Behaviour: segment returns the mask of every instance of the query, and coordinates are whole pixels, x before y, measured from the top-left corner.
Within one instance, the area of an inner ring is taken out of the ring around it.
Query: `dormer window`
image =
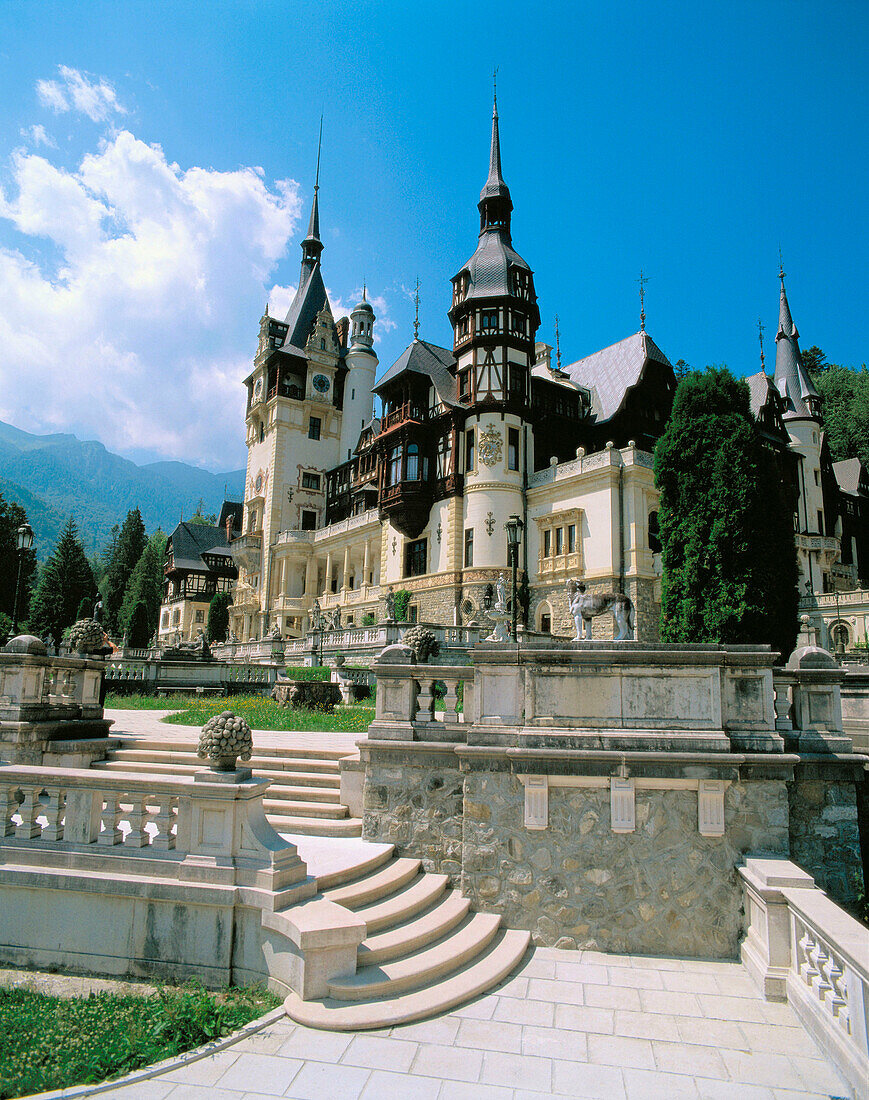
[[[481,312],[481,329],[484,333],[487,332],[497,331],[499,327],[499,319],[498,310],[485,310]]]

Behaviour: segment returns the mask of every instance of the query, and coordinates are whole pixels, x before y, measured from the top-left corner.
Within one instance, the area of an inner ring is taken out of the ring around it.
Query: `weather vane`
[[[758,324],[758,331],[760,347],[760,358],[762,371],[765,371],[765,360],[763,344],[763,338],[764,326],[761,319],[758,319],[757,326]]]
[[[497,67],[493,67],[493,93],[494,111],[497,115]]]
[[[779,250],[780,263],[780,267],[779,278],[783,281],[786,276],[786,274],[783,269],[783,263],[782,250],[780,245]]]
[[[641,325],[641,331],[645,332],[645,321],[646,317],[644,309],[644,304],[645,284],[649,281],[649,277],[645,276],[642,267],[638,281],[639,285],[639,291],[641,307],[640,315]]]
[[[559,318],[556,312],[555,319],[555,335],[556,347],[557,365],[559,372],[561,369],[560,335],[559,328]]]
[[[419,279],[417,277],[413,300],[415,304],[414,337],[414,341],[418,340],[419,322],[419,305],[420,301],[419,292]]]

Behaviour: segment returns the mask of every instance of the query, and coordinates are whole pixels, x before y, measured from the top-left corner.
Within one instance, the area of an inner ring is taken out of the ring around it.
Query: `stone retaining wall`
[[[859,871],[861,856],[856,785],[852,782],[835,781],[816,775],[812,769],[806,778],[799,778],[788,784],[789,812],[790,857],[814,878],[818,886],[846,908],[852,908],[861,892]]]

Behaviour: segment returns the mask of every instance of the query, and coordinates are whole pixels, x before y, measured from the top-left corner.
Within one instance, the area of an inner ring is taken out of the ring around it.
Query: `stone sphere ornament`
[[[406,631],[402,638],[402,643],[413,650],[419,663],[425,663],[430,656],[439,656],[440,646],[433,631],[423,626],[416,626]]]
[[[80,653],[91,653],[103,648],[104,631],[102,625],[94,619],[83,619],[78,621],[71,627],[68,639],[71,650]]]
[[[198,758],[210,760],[213,771],[224,772],[235,772],[237,758],[247,762],[252,757],[253,743],[251,728],[243,718],[235,715],[232,711],[227,710],[208,720],[201,730],[197,754]]]

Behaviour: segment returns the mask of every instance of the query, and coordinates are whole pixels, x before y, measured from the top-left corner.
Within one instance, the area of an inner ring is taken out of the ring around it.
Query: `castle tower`
[[[827,538],[834,533],[826,527],[821,472],[821,426],[818,412],[820,398],[802,363],[798,341],[799,333],[792,319],[784,283],[785,273],[780,266],[780,314],[776,340],[776,357],[774,383],[785,402],[786,410],[783,417],[791,442],[791,450],[799,457],[798,484],[797,548],[800,574],[800,595],[805,596],[807,586],[813,591],[823,591],[823,576],[837,556]]]
[[[362,301],[352,310],[349,345],[345,359],[348,371],[344,384],[342,428],[340,446],[340,462],[351,458],[363,426],[373,417],[373,389],[378,360],[373,348],[373,328],[375,315],[363,289]]]
[[[530,427],[530,381],[540,320],[531,268],[513,248],[511,233],[512,199],[502,175],[497,99],[493,105],[489,173],[478,203],[480,226],[478,245],[472,257],[453,278],[453,298],[449,316],[453,326],[458,398],[468,406],[462,455],[464,475],[464,568],[506,567],[505,521],[514,513],[524,517],[525,471],[533,469],[532,438]]]

